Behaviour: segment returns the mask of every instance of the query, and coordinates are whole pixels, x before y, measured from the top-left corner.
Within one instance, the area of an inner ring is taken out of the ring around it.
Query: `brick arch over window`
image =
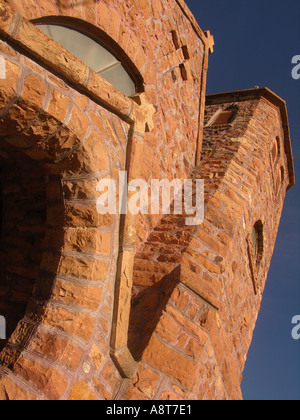
[[[151,73],[145,72],[148,66],[146,65],[148,60],[144,49],[139,39],[130,27],[129,22],[124,22],[119,15],[116,9],[96,0],[81,1],[73,2],[70,8],[68,1],[56,0],[52,1],[34,0],[28,0],[24,3],[17,0],[9,0],[8,3],[24,17],[34,23],[53,23],[66,25],[75,29],[80,29],[85,33],[93,37],[110,50],[116,52],[118,57],[132,76],[134,75],[138,93],[142,91],[143,81],[140,75],[145,73],[145,83],[151,83],[152,80]]]
[[[140,72],[134,63],[119,44],[103,30],[87,22],[77,18],[62,16],[58,16],[52,17],[50,16],[42,18],[31,20],[38,28],[41,25],[56,25],[60,27],[67,28],[74,30],[93,40],[109,52],[119,61],[134,83],[135,85],[135,93],[143,92],[143,79]],[[99,54],[101,54],[100,50]]]

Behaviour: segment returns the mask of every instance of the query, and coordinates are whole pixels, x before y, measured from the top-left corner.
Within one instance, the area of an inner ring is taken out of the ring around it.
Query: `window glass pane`
[[[115,67],[109,68],[109,69],[98,73],[113,85],[115,86],[122,92],[126,95],[129,96],[135,93],[135,86],[132,80],[125,70],[121,64],[120,62],[119,65]]]
[[[94,40],[73,29],[55,25],[47,25],[39,24],[38,27],[47,35],[53,39],[95,71],[107,80],[123,93],[129,96],[135,94],[135,85],[133,81],[119,61],[108,51]]]

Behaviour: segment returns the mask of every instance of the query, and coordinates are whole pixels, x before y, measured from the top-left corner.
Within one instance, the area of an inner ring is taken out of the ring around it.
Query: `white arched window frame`
[[[109,82],[120,91],[127,96],[133,96],[136,92],[136,87],[134,82],[119,60],[109,51],[93,39],[76,30],[64,26],[51,24],[41,24],[37,23],[38,28],[51,38],[53,39],[96,72]]]

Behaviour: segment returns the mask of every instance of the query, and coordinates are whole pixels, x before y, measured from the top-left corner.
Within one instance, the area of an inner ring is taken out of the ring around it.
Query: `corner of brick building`
[[[160,400],[242,399],[240,382],[258,313],[276,238],[286,190],[294,184],[294,173],[285,102],[267,89],[254,89],[207,96],[205,105],[206,73],[209,53],[213,47],[213,39],[209,32],[203,32],[182,0],[113,2],[91,1],[70,6],[69,2],[41,0],[18,3],[13,0],[1,3],[1,46],[10,79],[2,81],[1,108],[5,118],[0,127],[5,140],[2,154],[8,163],[17,162],[19,173],[26,171],[35,194],[42,197],[39,209],[28,203],[28,212],[39,213],[39,226],[26,228],[35,237],[30,262],[24,250],[28,240],[25,234],[18,239],[7,234],[8,253],[4,255],[9,264],[16,254],[17,271],[7,266],[3,309],[7,310],[19,300],[12,324],[12,334],[1,354],[0,379],[0,399],[67,399],[71,400],[130,399]],[[97,181],[103,177],[117,180],[119,170],[128,170],[130,179],[192,178],[205,180],[205,220],[199,227],[185,227],[183,216],[138,216],[134,218],[100,217],[95,207]],[[63,57],[70,58],[64,50],[54,53],[59,46],[48,41],[46,56],[44,49],[46,38],[37,39],[36,27],[28,20],[41,19],[58,15],[60,22],[86,22],[85,27],[93,29],[93,36],[103,36],[121,49],[128,64],[143,82],[135,98],[125,97],[71,56],[74,66],[66,66]],[[6,193],[12,206],[16,206],[14,175],[5,164],[8,182]],[[26,289],[11,287],[8,277],[26,278]],[[7,215],[10,226],[22,232],[22,214],[15,223]],[[25,202],[30,201],[30,191],[26,191]],[[31,173],[33,161],[39,169]],[[37,182],[43,176],[46,182]]]
[[[262,88],[207,96],[207,101],[203,144],[201,161],[191,175],[205,180],[205,219],[203,224],[193,231],[189,239],[181,250],[180,268],[171,297],[161,312],[161,316],[156,326],[152,326],[152,336],[142,356],[135,384],[130,386],[128,396],[138,397],[146,386],[144,393],[150,392],[146,385],[151,369],[158,375],[156,388],[151,391],[154,398],[166,397],[188,399],[242,399],[240,383],[260,306],[274,247],[286,192],[294,183],[294,175],[285,103],[268,89]],[[165,261],[172,261],[167,252],[167,241],[163,253],[157,241],[161,230],[161,238],[165,238],[163,229],[167,224],[161,224],[157,229],[156,236],[149,239],[146,249],[165,257]],[[221,112],[232,112],[231,120],[218,122]],[[151,294],[146,293],[144,306],[149,305]],[[142,316],[144,308],[142,304],[136,315]],[[253,243],[253,232],[254,228],[257,244]],[[176,229],[176,220],[174,219],[172,229]],[[177,392],[170,391],[176,387]]]

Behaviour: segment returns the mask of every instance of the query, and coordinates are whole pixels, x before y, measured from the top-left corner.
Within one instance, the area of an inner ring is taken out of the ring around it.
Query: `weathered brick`
[[[109,20],[109,25],[108,32],[112,39],[116,40],[117,42],[118,38],[119,30],[121,19],[120,14],[117,10],[113,9],[110,9]]]
[[[3,401],[9,400],[14,401],[27,401],[38,400],[38,397],[29,392],[24,390],[18,386],[9,378],[5,377],[0,379],[0,399]]]
[[[172,318],[168,318],[165,314],[163,314],[157,326],[156,327],[155,333],[163,340],[170,343],[174,342],[178,335],[181,328]]]
[[[176,310],[173,307],[169,306],[167,308],[167,314],[173,318],[178,324],[182,326],[183,330],[196,338],[198,342],[202,344],[203,345],[207,342],[208,336],[207,332],[203,330],[203,329]]]
[[[68,368],[75,370],[79,364],[82,354],[82,350],[78,346],[67,340],[57,336],[51,335],[45,332],[39,331],[31,342],[29,348],[40,353],[57,361]]]
[[[104,358],[103,354],[97,345],[94,343],[90,351],[89,356],[94,363],[97,369],[99,369],[101,366]]]
[[[35,361],[27,359],[23,357],[19,359],[15,369],[16,374],[20,375],[23,379],[28,380],[30,377],[30,381],[34,383],[38,389],[44,393],[46,397],[52,400],[57,400],[61,398],[65,391],[68,383],[67,378],[58,371],[48,366],[46,367]]]
[[[91,287],[85,286],[77,286],[73,284],[65,282],[61,282],[57,281],[55,289],[53,293],[53,299],[58,300],[65,303],[71,303],[87,309],[96,310],[100,304],[103,292],[100,288]]]
[[[92,401],[96,400],[96,398],[95,394],[91,389],[85,382],[86,381],[81,380],[81,381],[75,383],[72,388],[68,398],[68,400],[73,401],[78,401],[85,400]]]
[[[74,151],[72,155],[65,160],[64,161],[64,165],[68,167],[68,173],[77,174],[81,175],[84,174],[95,173],[103,171],[108,169],[109,162],[106,149],[104,144],[100,136],[94,131],[92,132],[83,144],[79,150]],[[80,136],[84,134],[87,127],[85,124],[83,128],[77,127],[79,132],[75,130],[74,132],[79,140]]]
[[[37,77],[32,75],[32,76],[27,77],[25,81],[24,89],[22,97],[24,101],[30,102],[35,104],[35,106],[42,107],[45,95],[47,90],[45,84],[42,80]]]
[[[101,8],[98,8],[97,19],[98,26],[106,32],[108,31],[109,19],[109,9],[105,4],[101,4]]]
[[[100,227],[111,226],[114,220],[114,216],[108,213],[105,215],[100,215],[97,210],[96,205],[89,205],[85,203],[73,202],[75,203],[67,203],[66,208],[65,218],[66,226],[73,227]]]
[[[100,179],[91,179],[93,180],[85,179],[87,180],[68,181],[64,181],[63,184],[64,197],[68,200],[93,199],[98,194],[102,194],[97,192],[97,186]]]
[[[39,108],[35,107],[36,106],[30,107],[25,102],[19,101],[11,107],[2,119],[2,123],[0,126],[0,134],[3,136],[11,136],[6,140],[11,144],[22,149],[27,149],[33,146],[32,142],[25,135],[25,139],[19,132],[17,136],[16,133],[28,127],[39,112]]]
[[[99,281],[103,282],[106,278],[108,266],[108,261],[90,261],[83,258],[74,258],[67,256],[63,256],[60,261],[59,272],[62,274],[74,277],[81,279],[85,279],[91,281]]]
[[[98,229],[92,228],[88,229],[76,228],[70,228],[65,231],[65,251],[74,251],[96,253],[106,255],[110,255],[111,238],[111,234],[109,233],[100,232]]]
[[[47,110],[48,112],[60,121],[63,122],[65,119],[66,114],[68,106],[69,106],[70,100],[59,91],[56,89],[54,89],[52,94],[52,98],[50,102],[49,106]]]
[[[168,376],[175,379],[185,387],[190,388],[195,378],[196,372],[194,363],[187,358],[186,358],[179,353],[164,345],[160,340],[153,336],[150,341],[148,346],[143,355],[143,360],[162,372]]]
[[[88,315],[74,312],[61,308],[55,308],[50,307],[46,310],[46,314],[43,320],[43,325],[48,325],[67,332],[88,342],[91,336],[94,326],[95,320]]]
[[[145,399],[152,399],[155,395],[157,391],[158,387],[160,383],[160,376],[152,370],[141,365],[140,365],[135,379],[134,380],[134,387],[130,388],[127,392],[127,396],[130,400],[135,395],[138,400]]]
[[[77,137],[81,140],[83,140],[85,136],[88,127],[90,123],[85,114],[76,107],[74,107],[71,113],[71,116],[69,121],[67,125],[70,130],[74,133],[75,133]]]

